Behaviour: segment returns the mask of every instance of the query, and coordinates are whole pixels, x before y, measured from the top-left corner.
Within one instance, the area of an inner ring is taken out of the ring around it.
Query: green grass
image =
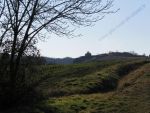
[[[96,94],[93,94],[89,95],[78,95],[70,97],[66,97],[54,99],[51,99],[46,102],[47,108],[49,108],[50,109],[54,107],[55,109],[54,113],[108,113],[117,112],[124,113],[128,111],[127,106],[124,100],[126,100],[122,97],[120,98],[115,97],[111,98],[108,96],[110,96],[109,94],[104,96],[104,95]],[[118,108],[122,107],[122,109],[118,109]]]
[[[46,95],[54,97],[55,96],[60,96],[76,94],[85,94],[99,92],[104,92],[112,90],[116,88],[117,86],[118,81],[121,77],[122,76],[126,74],[140,66],[141,66],[147,62],[144,61],[138,60],[134,61],[112,61],[98,62],[94,62],[81,64],[67,65],[57,65],[51,66],[53,65],[46,66],[42,66],[41,73],[42,73],[46,74],[43,76],[46,78],[42,79],[42,80],[39,85],[38,88],[39,89]]]
[[[68,91],[68,89],[71,89],[75,91],[75,90],[79,91],[80,87],[82,87],[83,84],[84,86],[83,81],[84,79],[88,77],[86,76],[92,75],[96,72],[110,66],[121,62],[126,62],[124,61],[111,61],[111,62],[106,61],[104,62],[92,62],[80,64],[66,65],[55,65],[43,66],[41,67],[39,72],[42,72],[39,75],[41,76],[42,74],[43,78],[42,81],[40,83],[40,87],[43,87],[43,89],[48,90],[48,89],[51,90],[59,89],[59,92],[61,92],[61,90],[60,89],[65,88],[67,89],[63,89],[62,93]],[[57,91],[53,91],[56,92],[57,94]],[[70,92],[72,92],[71,90]],[[89,78],[90,80],[90,77]]]
[[[123,89],[117,89],[116,91],[105,93],[85,94],[80,94],[69,96],[60,97],[50,98],[47,100],[40,103],[38,108],[42,111],[44,109],[53,113],[149,113],[150,109],[149,107],[150,105],[150,80],[149,76],[145,75],[146,73],[150,73],[150,64],[147,64],[127,75],[127,77],[123,80],[122,78],[122,81],[124,81],[124,83],[128,82],[131,84],[127,87],[123,87]]]

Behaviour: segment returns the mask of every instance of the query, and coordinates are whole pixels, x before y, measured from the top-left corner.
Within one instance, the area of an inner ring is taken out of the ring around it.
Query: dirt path
[[[118,84],[118,88],[115,94],[117,94],[118,96],[122,96],[121,95],[127,98],[128,98],[128,102],[127,102],[129,107],[129,111],[132,113],[150,113],[150,64],[147,64],[145,65],[124,77],[120,80]]]

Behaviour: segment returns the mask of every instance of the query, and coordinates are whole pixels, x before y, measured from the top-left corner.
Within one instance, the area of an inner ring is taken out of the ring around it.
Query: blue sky
[[[66,57],[77,57],[83,55],[88,51],[89,51],[93,54],[99,54],[111,51],[134,51],[140,54],[146,53],[148,56],[150,53],[150,1],[148,0],[115,0],[113,9],[117,9],[120,8],[120,9],[117,13],[108,15],[102,20],[98,22],[93,26],[89,27],[82,27],[76,30],[75,33],[77,34],[81,33],[82,35],[81,37],[77,37],[70,39],[69,39],[65,37],[58,37],[54,35],[49,38],[44,42],[39,42],[38,45],[39,50],[40,48],[41,54],[42,56],[55,57],[59,58]],[[119,24],[123,22],[125,23],[121,25],[122,26],[117,27]],[[110,31],[115,28],[111,34],[110,35]],[[106,35],[108,35],[106,37],[102,37]]]

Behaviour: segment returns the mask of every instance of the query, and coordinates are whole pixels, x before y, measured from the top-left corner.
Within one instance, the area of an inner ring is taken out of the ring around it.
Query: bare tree
[[[0,51],[3,52],[5,51],[10,54],[9,70],[10,74],[10,79],[12,87],[14,87],[16,82],[19,67],[22,56],[31,54],[29,55],[33,55],[35,51],[36,50],[35,45],[39,39],[43,37],[46,32],[53,33],[59,35],[71,36],[73,34],[72,29],[71,31],[72,26],[88,26],[92,24],[92,23],[102,19],[106,14],[111,13],[113,12],[109,10],[112,6],[113,0],[0,0],[0,28],[1,26],[0,33]]]

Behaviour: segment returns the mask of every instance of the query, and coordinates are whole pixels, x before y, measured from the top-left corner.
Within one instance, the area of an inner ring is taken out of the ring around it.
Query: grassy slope
[[[89,84],[90,86],[89,80],[87,80],[92,78],[96,79],[95,76],[90,76],[94,73],[100,70],[102,70],[110,66],[117,64],[123,63],[126,61],[115,60],[117,61],[96,62],[92,62],[80,64],[68,65],[58,65],[52,66],[54,65],[44,66],[43,66],[39,69],[42,70],[40,75],[42,75],[46,78],[40,82],[40,89],[43,89],[41,90],[45,92],[43,93],[47,93],[52,96],[59,96],[68,94],[73,93],[78,93],[84,89],[83,87],[84,87]],[[84,80],[88,81],[83,83]],[[88,84],[85,84],[86,83]]]
[[[139,66],[143,65],[146,62],[135,60],[137,61],[123,61],[95,62],[82,64],[68,65],[70,66],[55,67],[55,69],[52,68],[54,67],[49,66],[43,67],[44,73],[47,73],[47,75],[46,79],[40,82],[39,88],[43,90],[40,90],[46,94],[46,95],[51,96],[61,96],[75,94],[82,94],[93,93],[98,92],[109,91],[117,87],[117,82],[120,77],[124,75],[133,70]],[[52,71],[53,69],[53,73]]]
[[[23,108],[18,107],[18,112],[11,112],[12,113],[149,113],[150,109],[149,110],[150,98],[150,64],[142,60],[135,60],[122,60],[110,61],[92,62],[80,64],[68,65],[47,65],[38,67],[38,73],[33,73],[34,75],[33,77],[34,81],[38,81],[38,85],[37,90],[44,93],[44,95],[49,98],[29,107],[28,106]],[[7,113],[10,113],[9,109]]]
[[[50,112],[52,107],[55,113],[149,113],[150,111],[150,64],[146,64],[140,68],[130,73],[125,77],[120,80],[119,83],[117,90],[107,93],[101,93],[81,95],[65,96],[66,97],[53,98],[43,102],[41,107],[40,105],[40,110],[42,110],[46,113]]]

